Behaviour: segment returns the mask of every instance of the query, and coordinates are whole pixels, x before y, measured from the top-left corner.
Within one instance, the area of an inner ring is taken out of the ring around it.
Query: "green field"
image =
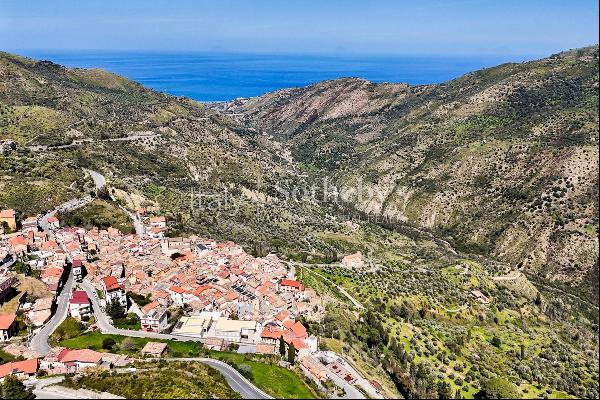
[[[168,343],[168,351],[170,356],[175,357],[196,357],[205,355],[201,344],[196,342],[184,342],[143,338],[128,337],[119,335],[111,335],[94,332],[84,334],[73,338],[60,340],[59,345],[73,349],[82,349],[86,348],[101,352],[110,352],[121,353],[131,355],[139,355],[139,352],[145,344],[151,341]],[[107,338],[112,338],[116,344],[110,349],[103,349],[103,341]]]

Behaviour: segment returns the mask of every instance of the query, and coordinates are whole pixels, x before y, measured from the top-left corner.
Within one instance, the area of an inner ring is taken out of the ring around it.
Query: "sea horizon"
[[[71,68],[100,68],[126,77],[155,90],[172,95],[188,97],[199,102],[219,102],[242,98],[253,97],[281,89],[307,86],[321,81],[348,77],[365,79],[377,83],[387,82],[417,85],[442,83],[456,78],[470,72],[508,62],[521,62],[530,60],[536,57],[507,55],[503,56],[366,55],[343,55],[198,52],[71,50],[54,51],[42,50],[22,50],[14,53],[31,58],[51,61]]]

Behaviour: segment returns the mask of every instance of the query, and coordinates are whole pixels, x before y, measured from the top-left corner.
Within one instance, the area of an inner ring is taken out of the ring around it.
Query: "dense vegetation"
[[[139,366],[136,372],[131,374],[113,373],[105,371],[89,373],[79,377],[65,379],[62,384],[69,387],[91,389],[102,392],[107,392],[127,398],[140,399],[178,398],[182,399],[205,398],[222,398],[235,399],[240,398],[239,394],[231,389],[223,377],[217,370],[197,362],[181,362],[159,363],[145,363]]]
[[[101,229],[105,229],[109,227],[117,228],[123,233],[134,233],[135,231],[132,222],[127,214],[109,201],[105,200],[95,200],[83,207],[73,211],[60,213],[58,217],[64,225],[82,227],[87,229],[91,229],[95,227]]]

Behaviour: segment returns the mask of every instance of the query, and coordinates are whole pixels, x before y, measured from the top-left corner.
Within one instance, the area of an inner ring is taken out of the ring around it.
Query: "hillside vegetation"
[[[440,85],[374,84],[360,79],[341,79],[211,106],[161,94],[105,71],[70,69],[45,61],[37,61],[0,53],[0,208],[13,207],[22,215],[42,212],[68,199],[88,194],[94,187],[81,168],[95,169],[106,175],[111,193],[131,211],[143,205],[150,213],[166,215],[171,235],[199,234],[240,243],[252,254],[263,255],[273,250],[293,264],[303,282],[323,295],[328,311],[323,323],[304,322],[323,339],[320,345],[350,355],[363,374],[382,383],[387,397],[474,397],[482,390],[492,392],[507,388],[523,397],[598,397],[598,46],[521,64],[507,64],[469,74]],[[63,217],[65,223],[130,228],[124,214],[109,203],[97,202]],[[339,259],[358,250],[364,254],[364,267],[343,267]],[[136,395],[126,377],[110,376],[113,383],[123,381],[127,396]],[[66,340],[69,346],[89,347],[91,338]],[[364,306],[354,307],[347,294]],[[181,377],[173,372],[169,379],[177,382]],[[191,385],[188,391],[206,390]]]
[[[306,170],[320,180],[325,175],[351,194],[342,200],[350,206],[367,214],[387,218],[393,225],[406,223],[426,228],[446,238],[462,251],[493,256],[534,275],[581,288],[587,296],[597,291],[598,245],[598,46],[558,54],[541,60],[517,64],[507,64],[471,73],[449,82],[436,85],[375,84],[361,79],[344,79],[323,82],[304,88],[282,90],[252,99],[243,99],[215,106],[222,111],[238,114],[239,121],[271,135],[288,146],[295,160],[310,167]]]

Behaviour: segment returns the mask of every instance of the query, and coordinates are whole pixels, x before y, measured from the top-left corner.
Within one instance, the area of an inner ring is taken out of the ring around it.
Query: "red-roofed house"
[[[17,326],[15,322],[16,316],[15,314],[8,314],[6,315],[0,315],[0,342],[8,341],[16,332]]]
[[[157,228],[162,229],[166,228],[166,218],[163,216],[158,216],[154,217],[151,217],[150,220],[150,226],[153,228]]]
[[[272,327],[273,326],[266,326],[263,329],[262,333],[261,331],[261,340],[267,343],[271,343],[273,344],[278,343],[279,339],[287,333],[286,331]]]
[[[57,229],[61,226],[60,225],[58,218],[54,216],[52,216],[48,218],[48,225],[49,229]]]
[[[14,237],[9,240],[9,245],[14,253],[17,254],[24,254],[28,251],[27,243],[24,236],[20,235]]]
[[[168,291],[171,296],[171,300],[178,305],[183,306],[184,304],[184,298],[185,290],[179,286],[173,285],[168,290]]]
[[[102,358],[102,354],[93,350],[87,349],[74,350],[68,349],[63,349],[58,356],[58,362],[64,365],[65,370],[69,373],[74,373],[86,368],[93,367],[100,365]]]
[[[123,307],[127,307],[127,300],[125,291],[114,276],[108,276],[103,278],[102,277],[102,282],[105,300],[107,305],[115,300]]]
[[[92,313],[90,302],[86,292],[84,291],[73,291],[71,297],[69,301],[69,314],[74,318],[80,320],[89,318]]]
[[[286,292],[291,292],[304,291],[304,286],[303,284],[299,282],[294,280],[282,279],[280,282],[280,290]]]
[[[291,328],[292,332],[299,338],[304,339],[308,337],[308,335],[306,329],[301,322],[296,322]]]
[[[32,359],[7,363],[0,366],[0,380],[2,380],[7,376],[12,375],[22,379],[35,375],[37,373],[39,366],[39,362],[37,358]]]

